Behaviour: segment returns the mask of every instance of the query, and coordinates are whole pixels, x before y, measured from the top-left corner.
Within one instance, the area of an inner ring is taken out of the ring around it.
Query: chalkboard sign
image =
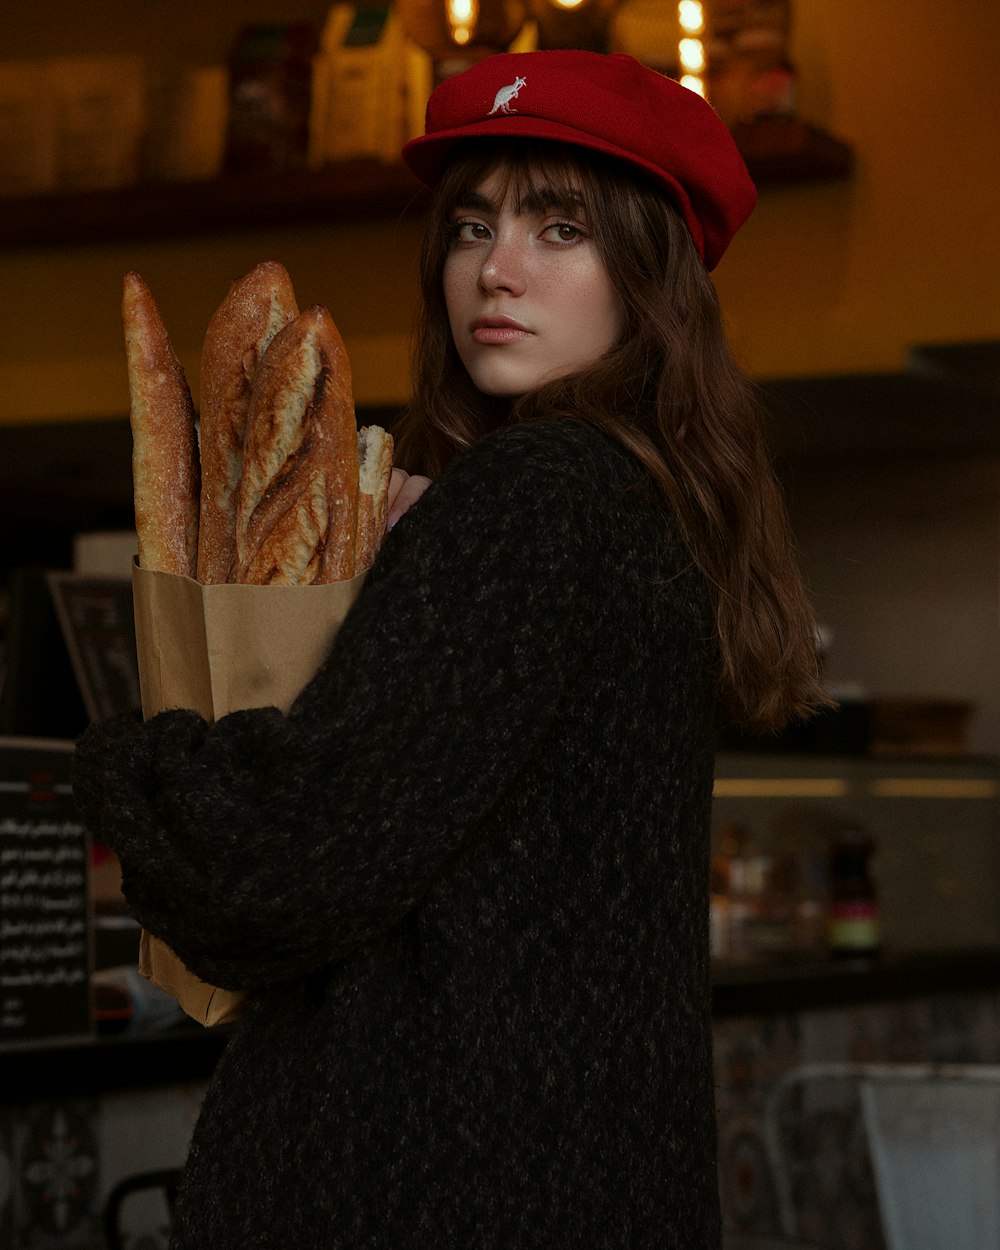
[[[72,665],[88,717],[93,721],[141,709],[131,581],[125,578],[87,576],[65,572],[48,573],[47,579]]]
[[[0,738],[0,1043],[26,1042],[43,1037],[91,1033],[90,988],[91,950],[88,925],[88,840],[74,807],[70,779],[72,743],[46,740]]]

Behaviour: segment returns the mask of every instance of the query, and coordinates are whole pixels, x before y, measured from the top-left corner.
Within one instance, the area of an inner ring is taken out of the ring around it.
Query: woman
[[[423,260],[424,316],[416,360],[414,400],[398,432],[402,464],[435,480],[397,478],[396,525],[322,668],[286,717],[266,708],[230,715],[212,727],[185,711],[92,728],[78,745],[77,792],[87,823],[120,853],[126,894],[137,917],[211,983],[253,991],[258,1004],[235,1030],[205,1101],[176,1212],[174,1246],[490,1250],[719,1246],[707,937],[708,823],[718,705],[742,724],[773,727],[819,703],[810,621],[747,385],[729,357],[708,273],[753,205],[753,188],[725,129],[699,97],[623,57],[543,51],[492,58],[436,89],[424,137],[407,146],[404,159],[435,190]]]

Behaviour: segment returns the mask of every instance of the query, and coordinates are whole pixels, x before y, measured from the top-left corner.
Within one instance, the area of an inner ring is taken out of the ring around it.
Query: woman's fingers
[[[430,484],[430,479],[420,475],[411,475],[398,468],[393,468],[389,488],[389,506],[388,525],[390,530],[399,519],[420,497]]]

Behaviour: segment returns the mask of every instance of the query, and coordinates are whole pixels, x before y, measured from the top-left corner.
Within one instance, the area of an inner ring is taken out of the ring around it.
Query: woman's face
[[[537,390],[541,385],[588,367],[619,341],[623,319],[621,305],[578,203],[565,204],[565,196],[530,193],[518,200],[500,171],[489,175],[453,209],[450,218],[450,243],[443,274],[444,293],[452,335],[459,355],[476,388],[488,395],[514,397]],[[537,177],[533,181],[544,188],[544,179]]]

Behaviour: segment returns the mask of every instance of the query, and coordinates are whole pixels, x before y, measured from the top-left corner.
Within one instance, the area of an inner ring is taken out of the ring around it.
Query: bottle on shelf
[[[783,830],[777,830],[772,837],[773,853],[764,896],[763,918],[756,931],[757,952],[768,959],[785,960],[822,954],[825,948],[825,866],[816,852],[814,841],[807,829],[792,824]]]
[[[881,945],[879,899],[873,871],[874,842],[864,829],[852,827],[838,832],[831,841],[829,861],[829,890],[827,914],[827,939],[829,955],[837,959],[871,960],[878,955]]]
[[[710,940],[712,959],[727,960],[730,954],[730,913],[732,864],[737,852],[740,826],[728,824],[719,831],[718,839],[710,859]]]
[[[771,860],[744,825],[732,821],[720,831],[717,851],[712,860],[711,889],[712,953],[716,958],[744,963],[758,956],[758,931],[766,919],[767,893]]]

